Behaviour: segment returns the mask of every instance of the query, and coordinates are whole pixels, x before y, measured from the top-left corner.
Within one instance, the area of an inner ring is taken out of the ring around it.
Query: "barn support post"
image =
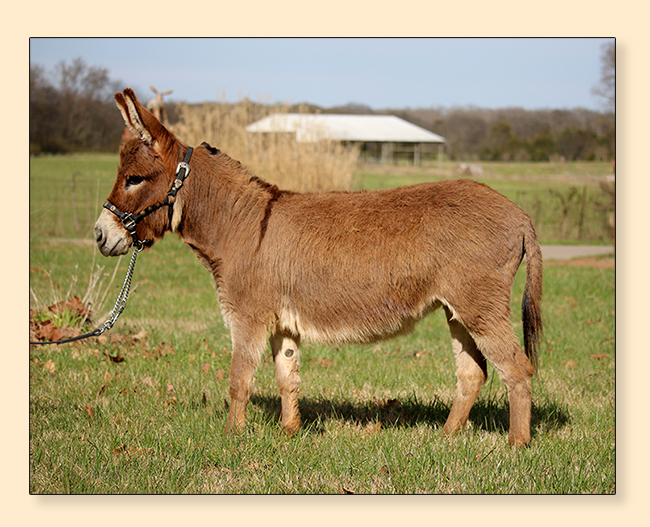
[[[442,169],[444,153],[444,143],[439,143],[438,146],[438,165],[439,169]]]
[[[393,152],[392,143],[384,142],[381,145],[381,160],[382,164],[390,164],[392,161],[392,150]]]
[[[420,166],[421,161],[420,158],[421,148],[421,144],[419,143],[415,143],[414,146],[414,153],[413,162],[415,166]]]

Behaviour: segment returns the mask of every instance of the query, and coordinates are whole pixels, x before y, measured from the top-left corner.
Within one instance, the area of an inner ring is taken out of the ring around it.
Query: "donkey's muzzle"
[[[129,234],[109,211],[103,210],[98,219],[94,227],[94,235],[97,246],[102,255],[107,256],[119,256],[127,253],[132,244],[132,240]]]

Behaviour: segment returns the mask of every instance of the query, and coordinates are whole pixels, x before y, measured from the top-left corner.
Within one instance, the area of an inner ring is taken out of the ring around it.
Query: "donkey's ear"
[[[141,105],[132,89],[128,88],[122,93],[118,92],[114,96],[125,123],[132,132],[146,143],[152,146],[156,149],[160,147],[165,148],[173,138],[172,134],[161,124],[157,118]]]

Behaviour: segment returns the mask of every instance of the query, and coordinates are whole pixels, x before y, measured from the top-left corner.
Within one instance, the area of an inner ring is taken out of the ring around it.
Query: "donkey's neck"
[[[234,252],[237,246],[247,245],[254,249],[262,239],[272,204],[282,193],[276,186],[266,183],[257,177],[244,166],[224,153],[204,143],[195,152],[188,184],[183,195],[182,216],[177,232],[194,251],[202,262],[216,275],[219,262]]]

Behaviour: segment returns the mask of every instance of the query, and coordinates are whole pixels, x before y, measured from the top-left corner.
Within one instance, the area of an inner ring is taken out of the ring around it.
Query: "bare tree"
[[[616,51],[614,42],[610,42],[603,45],[601,59],[601,77],[599,85],[593,88],[592,93],[605,99],[606,110],[611,111],[615,110],[616,71]]]
[[[42,66],[30,64],[29,93],[29,135],[30,153],[38,153],[42,151],[57,152],[63,149],[61,136],[56,123],[59,116],[59,98],[57,90],[49,83],[45,70]]]
[[[83,60],[79,58],[69,63],[62,61],[54,68],[50,83],[44,69],[40,66],[30,64],[30,152],[62,152],[92,150],[113,149],[118,145],[122,127],[119,118],[115,114],[112,94],[119,89],[116,83],[110,81],[106,68],[87,66]]]

